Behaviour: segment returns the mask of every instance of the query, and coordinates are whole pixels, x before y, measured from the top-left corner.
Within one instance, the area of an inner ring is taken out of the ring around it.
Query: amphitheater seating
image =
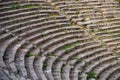
[[[0,80],[120,80],[120,23],[120,11],[119,2],[112,0],[1,0],[0,3]]]

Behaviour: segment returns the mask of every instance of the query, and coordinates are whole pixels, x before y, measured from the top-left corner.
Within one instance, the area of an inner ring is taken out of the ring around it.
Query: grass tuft
[[[90,79],[95,79],[96,80],[96,77],[94,72],[91,72],[87,73],[87,78]]]
[[[30,57],[35,56],[37,55],[33,53],[29,53],[24,56],[26,57]]]
[[[63,46],[62,50],[66,50],[70,48],[75,46],[77,44],[66,44],[68,45]]]

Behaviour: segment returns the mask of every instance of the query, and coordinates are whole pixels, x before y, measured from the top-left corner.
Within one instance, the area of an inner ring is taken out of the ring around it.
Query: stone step
[[[47,80],[47,79],[43,71],[43,61],[47,58],[44,56],[39,57],[36,61],[35,60],[33,67],[34,65],[34,69],[37,75],[40,80]]]
[[[114,66],[116,67],[113,67],[106,71],[101,75],[101,79],[105,79],[103,80],[109,79],[110,76],[114,73],[120,70],[119,66]],[[118,62],[118,64],[119,64],[119,63]]]
[[[97,65],[99,64],[99,65],[102,64],[103,62],[109,61],[109,60],[112,60],[116,58],[114,56],[107,57],[103,59],[101,61],[99,61],[99,63],[97,63]],[[82,78],[82,80],[87,79],[87,74],[86,73],[82,73],[80,76]],[[97,76],[98,75],[98,71],[95,71],[95,76]],[[99,69],[105,68],[105,66],[101,67],[99,66],[100,68]],[[98,70],[98,67],[97,70]],[[102,71],[100,70],[102,72]],[[99,74],[99,75],[101,75]],[[96,65],[96,64],[95,64]],[[93,71],[92,72],[93,72]],[[84,75],[84,76],[83,76]]]
[[[6,40],[2,43],[0,45],[1,45],[0,48],[1,46],[0,51],[1,55],[0,53],[1,57],[0,60],[1,58],[0,63],[2,64],[1,67],[5,67],[4,58],[5,58],[4,54],[6,49],[9,45],[11,43],[17,39],[19,37],[13,37],[13,38]]]
[[[16,43],[15,45],[15,41],[11,43],[11,46],[9,46],[6,48],[6,52],[4,54],[5,59],[6,57],[5,62],[6,64],[11,74],[12,73],[17,73],[17,71],[14,61],[15,56],[17,51],[20,47],[22,45],[26,42],[24,40],[20,42],[16,42]]]
[[[23,45],[23,49],[22,46],[20,50],[19,48],[19,51],[16,53],[15,58],[15,64],[18,71],[18,73],[20,76],[20,77],[24,76],[22,77],[28,77],[27,72],[25,68],[25,64],[23,63],[25,63],[25,59],[24,58],[27,53],[29,50],[30,49],[31,49],[33,45],[32,44],[26,45],[27,44]]]

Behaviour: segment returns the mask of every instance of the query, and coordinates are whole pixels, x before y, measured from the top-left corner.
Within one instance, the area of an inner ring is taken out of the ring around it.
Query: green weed
[[[78,59],[77,60],[76,64],[83,62],[82,61],[80,58]]]
[[[120,35],[113,35],[110,37],[115,38],[116,38],[120,37]]]
[[[94,72],[91,72],[87,73],[87,78],[89,79],[94,78],[96,80],[96,77]]]
[[[77,44],[66,44],[68,45],[63,46],[62,50],[66,50],[70,48],[75,46]]]
[[[27,57],[37,56],[33,53],[29,53],[24,56]]]

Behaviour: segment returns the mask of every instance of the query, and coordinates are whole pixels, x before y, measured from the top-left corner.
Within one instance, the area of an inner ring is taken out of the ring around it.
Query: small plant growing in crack
[[[74,57],[72,57],[71,60],[78,60],[80,58]]]
[[[63,46],[62,50],[66,50],[70,48],[75,46],[77,44],[74,43],[72,44],[68,44],[64,46]]]
[[[79,57],[79,60],[78,58],[76,64],[78,64],[82,62],[82,61]]]
[[[48,65],[49,64],[45,63],[44,62],[43,67],[44,70],[47,69]]]
[[[18,9],[22,7],[18,4],[12,4],[9,6],[13,9]]]
[[[87,79],[93,79],[97,80],[96,75],[94,72],[90,72],[88,73],[87,74]]]
[[[118,38],[120,35],[113,35],[110,37],[114,38]]]
[[[8,54],[7,56],[8,52],[7,54],[6,50],[3,56],[3,60],[8,60]]]
[[[99,29],[96,31],[101,32],[107,33],[108,31],[105,29]]]
[[[37,55],[33,53],[29,53],[24,56],[27,57],[37,56]]]

